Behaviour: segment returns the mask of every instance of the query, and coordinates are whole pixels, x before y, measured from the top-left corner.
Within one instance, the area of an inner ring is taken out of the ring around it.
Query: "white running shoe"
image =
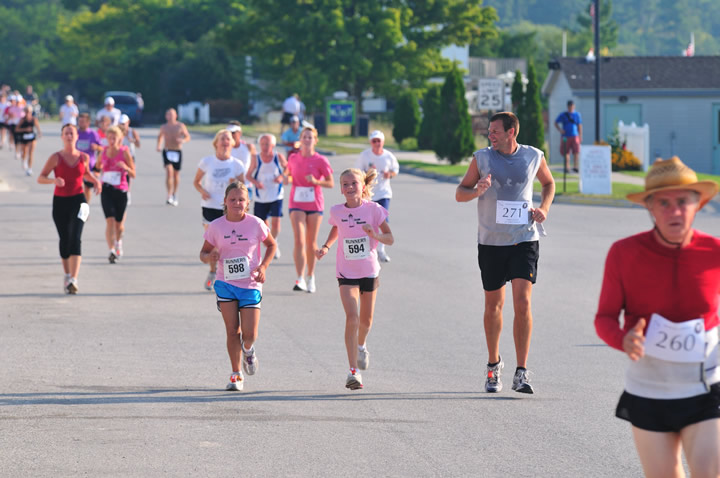
[[[204,287],[209,291],[213,290],[214,281],[215,283],[216,273],[214,272],[209,272],[205,282]]]
[[[173,200],[172,196],[171,196],[167,198],[166,203],[168,205],[173,205]]]
[[[68,287],[70,280],[71,276],[68,274],[64,274],[63,289],[64,293],[69,294]]]
[[[27,168],[25,171],[26,176],[30,177],[31,175],[32,177],[32,170],[31,168]]]
[[[171,205],[175,207],[179,206],[179,202],[176,196],[173,196]]]
[[[500,379],[502,371],[504,364],[501,358],[499,362],[493,366],[487,365],[486,370],[486,379],[485,388],[486,392],[491,393],[496,393],[501,391],[503,386]]]
[[[309,276],[307,282],[307,292],[310,293],[315,293],[316,291],[315,278],[314,276]]]
[[[300,277],[302,278],[297,279],[293,288],[294,291],[307,291],[307,285],[304,278]]]
[[[362,382],[362,377],[360,373],[356,371],[349,371],[346,381],[346,388],[352,390],[356,390],[364,388]]]
[[[534,392],[533,388],[529,382],[529,371],[526,369],[518,369],[515,373],[513,380],[512,390],[522,393],[533,394]]]
[[[115,241],[115,248],[114,246],[116,256],[119,258],[123,256],[124,253],[122,245],[122,239]]]
[[[67,293],[71,295],[73,295],[77,294],[78,290],[77,279],[72,277],[71,276],[68,280],[68,284],[66,288]]]
[[[274,259],[279,259],[281,257],[281,253],[279,247],[277,247],[274,257]]]
[[[378,257],[379,261],[384,262],[390,262],[391,259],[390,258],[384,250],[378,250]]]
[[[241,372],[234,372],[231,376],[229,382],[226,387],[226,390],[231,391],[242,391],[244,384],[244,378]]]
[[[258,366],[258,360],[253,346],[250,354],[246,354],[244,349],[242,350],[243,358],[242,362],[243,370],[249,375],[253,375],[256,373]]]
[[[109,252],[108,260],[110,264],[114,264],[116,263],[118,259],[118,255],[117,255],[115,250],[113,249]]]
[[[367,370],[369,366],[369,360],[370,362],[369,356],[369,352],[366,347],[365,349],[361,350],[362,349],[358,349],[358,359],[357,357],[358,368],[361,370]]]

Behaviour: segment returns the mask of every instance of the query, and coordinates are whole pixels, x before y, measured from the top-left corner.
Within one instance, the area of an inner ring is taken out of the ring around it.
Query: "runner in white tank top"
[[[268,217],[270,217],[271,234],[277,240],[280,230],[280,221],[282,214],[284,191],[285,171],[288,163],[281,153],[273,152],[276,145],[276,137],[271,134],[264,134],[259,137],[258,142],[260,149],[258,156],[259,160],[252,162],[253,170],[249,171],[246,177],[255,188],[256,194],[254,209],[254,215],[268,223]],[[274,258],[279,258],[281,254],[278,246]]]

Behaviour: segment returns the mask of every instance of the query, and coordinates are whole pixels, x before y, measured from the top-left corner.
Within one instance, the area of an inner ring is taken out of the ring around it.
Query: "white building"
[[[720,174],[720,56],[708,57],[603,57],[600,64],[600,139],[606,140],[620,119],[625,123],[648,124],[650,132],[650,155],[665,158],[675,155],[698,172]],[[549,142],[551,162],[560,162],[559,148],[561,137],[552,124],[559,114],[566,110],[566,102],[572,98],[583,122],[583,144],[592,144],[595,139],[595,64],[583,58],[558,58],[550,64],[550,72],[543,86],[542,93],[549,97]]]

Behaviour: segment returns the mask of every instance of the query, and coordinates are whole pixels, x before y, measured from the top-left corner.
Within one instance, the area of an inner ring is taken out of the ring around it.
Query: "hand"
[[[284,178],[283,175],[278,175],[274,180],[274,182],[279,184],[284,182]]]
[[[301,145],[300,141],[297,141],[293,143],[293,149],[299,150]]]
[[[478,197],[483,195],[491,186],[492,182],[491,174],[488,174],[485,178],[481,178],[477,183]]]
[[[261,190],[259,189],[264,189],[264,187],[263,183],[258,181],[252,180],[252,184],[254,185],[256,189]]]
[[[623,349],[627,354],[631,360],[636,361],[644,356],[644,341],[645,343],[644,331],[646,324],[646,319],[642,318],[636,323],[636,325],[627,332],[623,339]]]
[[[94,191],[96,196],[100,195],[102,191],[102,183],[99,181],[98,180],[94,186]]]
[[[321,248],[316,250],[315,253],[316,259],[320,260],[323,257],[329,252],[329,249],[325,247],[321,247]]]
[[[255,274],[255,281],[260,283],[264,283],[265,281],[265,272],[266,268],[265,266],[261,264],[252,272]]]
[[[393,172],[391,171],[386,171],[383,173],[383,177],[386,179],[391,179],[393,176]]]
[[[57,187],[61,187],[61,188],[65,186],[65,182],[64,178],[60,177],[56,177],[54,180],[54,182]]]
[[[162,150],[163,149],[159,146],[157,146],[156,149],[157,152],[161,152]]]
[[[127,172],[129,172],[129,166],[123,161],[119,161],[117,164],[120,168]]]
[[[306,175],[305,177],[308,182],[314,185],[318,182],[317,181],[313,175],[311,173],[310,175]]]
[[[537,223],[541,223],[545,221],[547,217],[547,211],[546,211],[541,208],[532,208],[530,209],[531,215],[531,219]]]
[[[205,190],[203,189],[201,192],[201,196],[203,200],[209,200],[211,199],[211,195]]]
[[[217,260],[218,262],[220,256],[218,251],[217,249],[213,249],[208,255],[209,263],[217,263]]]
[[[362,227],[363,231],[370,237],[374,239],[377,239],[375,235],[374,231],[371,225],[367,224],[363,224]]]

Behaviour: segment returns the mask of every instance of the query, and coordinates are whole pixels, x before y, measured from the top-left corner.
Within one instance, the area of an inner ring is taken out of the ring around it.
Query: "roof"
[[[677,57],[667,56],[663,57],[600,57],[600,88],[605,90],[662,89],[677,89],[681,90],[696,89],[718,89],[720,74],[720,56]],[[572,90],[587,90],[594,89],[595,75],[595,63],[582,58],[562,57],[550,63],[551,73],[558,68],[564,72]]]

